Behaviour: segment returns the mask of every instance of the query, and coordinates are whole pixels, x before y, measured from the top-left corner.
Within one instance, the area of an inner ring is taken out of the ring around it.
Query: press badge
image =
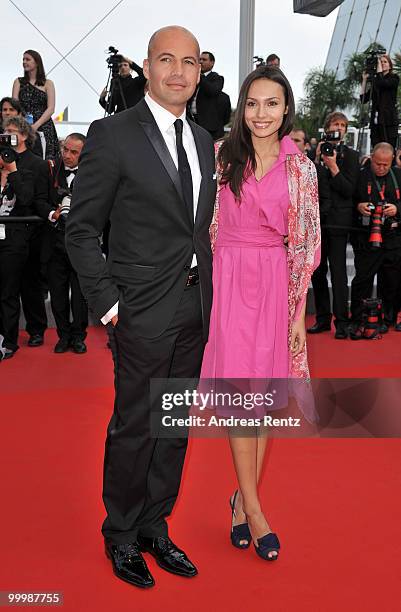
[[[4,240],[6,237],[5,228],[5,224],[0,224],[0,240]]]

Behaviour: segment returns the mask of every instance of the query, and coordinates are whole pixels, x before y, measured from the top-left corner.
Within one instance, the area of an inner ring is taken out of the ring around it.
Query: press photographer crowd
[[[370,130],[371,154],[365,157],[345,143],[349,122],[347,110],[332,109],[325,120],[321,138],[310,138],[301,127],[294,126],[290,135],[301,152],[314,161],[318,179],[322,235],[321,261],[312,278],[316,322],[306,330],[310,335],[331,331],[334,322],[334,339],[379,339],[392,328],[401,333],[401,150],[397,149],[399,125],[397,107],[398,75],[394,72],[391,58],[383,48],[367,54],[365,69],[361,75],[360,103],[365,108]],[[48,295],[59,339],[52,350],[60,354],[70,351],[80,355],[87,351],[88,308],[65,247],[65,227],[82,149],[87,136],[77,132],[71,133],[60,144],[52,117],[55,110],[55,86],[46,76],[41,56],[37,51],[27,50],[23,55],[23,76],[15,79],[10,97],[4,96],[0,102],[0,163],[1,181],[0,204],[0,361],[13,357],[18,350],[21,304],[31,349],[43,345],[48,322],[46,308]],[[200,55],[201,77],[196,90],[187,107],[188,118],[207,130],[215,141],[223,138],[232,114],[230,97],[224,92],[224,78],[214,70],[215,60],[213,53],[206,51]],[[108,59],[109,79],[98,100],[107,115],[121,112],[137,104],[147,92],[147,83],[142,68],[110,46]],[[280,67],[280,58],[272,53],[266,60],[255,58],[256,63]],[[109,223],[99,238],[106,259]],[[350,293],[348,280],[350,244],[353,252],[353,275]]]

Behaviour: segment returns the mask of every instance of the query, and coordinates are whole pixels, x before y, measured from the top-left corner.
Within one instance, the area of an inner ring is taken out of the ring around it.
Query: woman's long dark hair
[[[279,68],[267,66],[260,66],[248,75],[242,85],[239,95],[237,109],[230,134],[221,146],[218,157],[218,163],[222,171],[221,184],[229,184],[237,200],[240,200],[243,182],[247,179],[251,172],[256,172],[256,160],[250,131],[244,120],[246,103],[251,84],[258,79],[266,79],[279,84],[284,90],[287,112],[284,116],[283,122],[278,131],[279,141],[284,136],[290,133],[293,127],[295,112],[295,104],[292,89],[286,77]]]
[[[29,55],[34,59],[37,66],[37,71],[35,85],[44,86],[46,82],[46,77],[43,62],[41,56],[37,51],[31,50],[27,50],[23,53]],[[26,71],[24,71],[24,77],[21,78],[25,82],[29,82],[29,73]]]

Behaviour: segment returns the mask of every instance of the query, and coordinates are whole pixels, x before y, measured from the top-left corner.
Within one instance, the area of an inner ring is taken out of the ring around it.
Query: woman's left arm
[[[53,82],[50,80],[46,80],[45,89],[47,96],[47,107],[43,114],[39,118],[32,126],[35,131],[50,119],[51,119],[55,109],[55,90]]]

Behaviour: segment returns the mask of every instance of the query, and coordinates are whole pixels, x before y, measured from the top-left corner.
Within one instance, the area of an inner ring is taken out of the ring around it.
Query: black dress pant
[[[88,309],[87,304],[82,294],[77,275],[71,264],[64,246],[60,241],[54,248],[46,270],[49,287],[52,311],[55,319],[58,336],[69,341],[85,339],[88,322]],[[72,322],[70,319],[70,309],[72,316]]]
[[[375,249],[363,249],[355,250],[355,276],[351,284],[351,310],[353,323],[359,324],[361,322],[363,310],[363,300],[367,298],[371,297],[375,275],[380,272],[380,285],[378,288],[378,296],[382,298],[383,302],[383,317],[386,324],[392,324],[396,321],[398,306],[398,291],[401,273],[401,248],[389,249],[383,247]]]
[[[348,234],[342,233],[338,230],[331,230],[326,228],[322,228],[321,243],[321,263],[312,275],[312,281],[316,310],[316,321],[319,323],[331,323],[332,313],[335,315],[335,323],[336,327],[348,324],[348,297],[349,293],[347,272],[346,257],[347,242]],[[328,265],[330,266],[330,270],[333,298],[333,310],[331,310],[329,289],[327,277]]]
[[[139,533],[144,536],[155,537],[167,535],[166,517],[170,515],[178,494],[187,445],[187,437],[173,438],[152,436],[150,425],[151,411],[161,406],[151,406],[149,387],[151,378],[195,378],[199,376],[204,347],[202,335],[202,317],[199,284],[185,290],[175,315],[167,330],[159,337],[151,339],[136,336],[129,324],[126,303],[119,301],[119,319],[116,327],[107,326],[115,367],[115,407],[108,429],[105,453],[103,498],[107,513],[102,530],[104,537],[115,544],[135,541]]]
[[[6,236],[4,240],[0,240],[0,321],[1,327],[0,332],[4,337],[4,346],[14,351],[18,349],[18,340],[20,309],[20,294],[22,278],[25,266],[28,259],[29,247],[30,229],[21,224],[16,228],[6,224]]]
[[[30,234],[28,258],[24,270],[21,287],[21,297],[22,305],[26,322],[26,331],[31,335],[43,335],[47,327],[47,319],[44,296],[45,280],[42,275],[41,266],[41,254],[43,235],[43,225],[37,225],[31,227]]]

